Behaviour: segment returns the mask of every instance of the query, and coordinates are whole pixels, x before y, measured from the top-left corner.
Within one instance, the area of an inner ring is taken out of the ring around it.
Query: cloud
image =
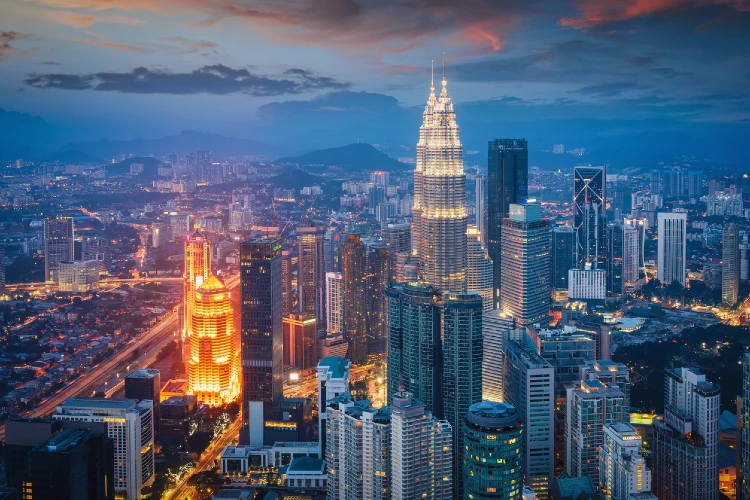
[[[212,52],[216,52],[218,45],[212,41],[204,40],[192,40],[185,38],[176,36],[174,37],[163,37],[159,39],[162,40],[173,43],[179,46],[178,53],[185,54],[195,53],[203,51]]]
[[[576,90],[570,92],[575,93],[584,94],[586,95],[598,97],[609,97],[620,96],[626,91],[641,88],[634,82],[613,82],[609,83],[605,83],[588,85]]]
[[[350,84],[337,81],[330,77],[320,76],[305,70],[294,68],[286,71],[276,77],[262,75],[245,68],[236,69],[218,64],[200,68],[188,73],[175,73],[164,70],[139,67],[127,72],[103,72],[79,75],[55,73],[31,75],[23,82],[29,86],[42,89],[91,90],[138,94],[172,94],[177,95],[200,94],[209,94],[224,95],[238,93],[254,96],[275,96],[301,93],[319,90],[338,90],[347,88]]]
[[[43,17],[54,22],[77,28],[89,27],[96,23],[106,23],[135,25],[144,25],[146,22],[140,19],[121,15],[99,16],[70,11],[60,10],[51,10],[43,12]]]
[[[130,44],[117,42],[109,40],[101,39],[75,38],[67,38],[68,40],[93,46],[138,53],[149,53],[153,51],[149,49]]]
[[[32,38],[32,35],[27,34],[14,31],[0,31],[0,61],[15,55],[23,55],[31,53],[33,51],[20,51],[15,48],[12,43]]]

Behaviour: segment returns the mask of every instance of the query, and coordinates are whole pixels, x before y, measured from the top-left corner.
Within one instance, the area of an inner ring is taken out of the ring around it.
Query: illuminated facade
[[[601,269],[606,270],[607,249],[606,240],[606,167],[579,166],[574,168],[574,202],[575,212],[574,225],[577,231],[577,241],[578,267],[582,269],[585,263],[591,263],[593,269]]]
[[[190,355],[190,345],[189,341],[191,326],[193,299],[194,291],[201,286],[204,281],[208,279],[210,272],[210,242],[204,234],[196,230],[194,233],[185,237],[185,264],[183,294],[183,323],[182,336],[183,358],[187,366]]]
[[[72,261],[74,258],[74,227],[73,218],[69,217],[57,216],[58,217],[45,219],[44,224],[45,281],[58,281],[58,274],[60,263],[64,261]]]
[[[317,327],[325,330],[325,283],[324,260],[324,244],[325,228],[311,225],[297,228],[298,242],[298,295],[299,313],[314,316],[317,321]]]
[[[368,352],[367,332],[366,281],[367,274],[366,255],[366,247],[358,234],[349,234],[346,241],[342,245],[342,303],[344,334],[345,339],[349,344],[349,359],[356,364],[361,364],[366,361]]]
[[[230,300],[230,293],[215,276],[211,275],[195,292],[191,318],[190,357],[188,361],[188,394],[196,396],[199,402],[211,406],[221,405],[232,402],[238,397],[240,389],[239,380],[239,347],[233,321],[233,313]]]
[[[642,444],[642,438],[638,436],[634,427],[628,423],[604,424],[604,440],[600,452],[599,479],[600,498],[607,500],[630,500],[636,495],[650,492],[651,486],[651,471],[647,468],[645,460],[640,451]],[[650,498],[645,496],[637,496],[634,498]]]
[[[486,312],[493,309],[493,272],[494,266],[482,244],[482,235],[477,226],[469,225],[467,231],[467,290],[478,293],[482,298],[483,302],[483,310]]]
[[[433,83],[423,117],[417,149],[417,160],[414,174],[413,239],[413,254],[418,257],[422,278],[442,291],[465,291],[467,260],[466,242],[467,216],[465,200],[465,176],[463,167],[462,148],[452,102],[447,92],[447,82],[444,75],[440,96],[436,97]]]
[[[288,317],[283,318],[282,322],[283,340],[283,358],[284,368],[296,368],[302,370],[306,370],[315,367],[317,362],[316,349],[316,334],[317,326],[315,317],[311,315],[299,314],[293,314]]]
[[[724,226],[722,237],[722,303],[726,305],[732,306],[738,302],[738,292],[740,277],[739,233],[737,224],[731,223]]]

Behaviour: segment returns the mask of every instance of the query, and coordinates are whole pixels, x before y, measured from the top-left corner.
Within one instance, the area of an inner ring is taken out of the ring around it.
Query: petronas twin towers
[[[416,169],[414,173],[413,242],[413,252],[419,261],[421,278],[442,291],[462,292],[467,290],[467,215],[465,197],[465,178],[462,156],[462,149],[452,101],[448,95],[444,68],[441,95],[435,96],[434,77],[428,101],[424,111],[417,151]]]

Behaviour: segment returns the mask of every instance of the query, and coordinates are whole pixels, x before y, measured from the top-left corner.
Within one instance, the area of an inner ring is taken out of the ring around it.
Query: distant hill
[[[77,150],[67,150],[65,151],[59,151],[44,159],[45,162],[59,162],[63,164],[74,164],[78,165],[85,164],[102,164],[107,162],[94,156],[83,153]]]
[[[306,186],[319,185],[323,183],[324,179],[318,176],[308,173],[296,168],[284,168],[279,175],[277,175],[270,179],[270,184],[272,188],[290,188],[298,191]]]
[[[379,151],[369,144],[351,144],[346,146],[315,151],[295,157],[280,158],[274,163],[289,163],[301,166],[320,165],[341,167],[350,172],[379,170],[392,171],[412,170],[412,166],[398,161]]]
[[[152,157],[132,157],[116,163],[106,165],[106,171],[107,175],[130,175],[130,164],[143,164],[143,172],[138,176],[146,178],[155,178],[157,175],[157,168],[163,163],[159,160]]]
[[[123,154],[131,154],[142,157],[166,155],[171,152],[177,152],[183,155],[198,151],[212,151],[217,157],[252,155],[267,155],[272,156],[280,153],[280,147],[248,139],[229,137],[213,134],[194,131],[183,131],[178,135],[162,137],[156,139],[108,140],[104,139],[92,142],[82,142],[67,144],[60,151],[77,150],[90,155],[103,158],[116,158]]]

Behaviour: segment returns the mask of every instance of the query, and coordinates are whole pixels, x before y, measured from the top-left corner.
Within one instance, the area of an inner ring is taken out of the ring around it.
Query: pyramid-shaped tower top
[[[201,285],[197,290],[204,291],[223,291],[226,289],[223,283],[212,273]]]

